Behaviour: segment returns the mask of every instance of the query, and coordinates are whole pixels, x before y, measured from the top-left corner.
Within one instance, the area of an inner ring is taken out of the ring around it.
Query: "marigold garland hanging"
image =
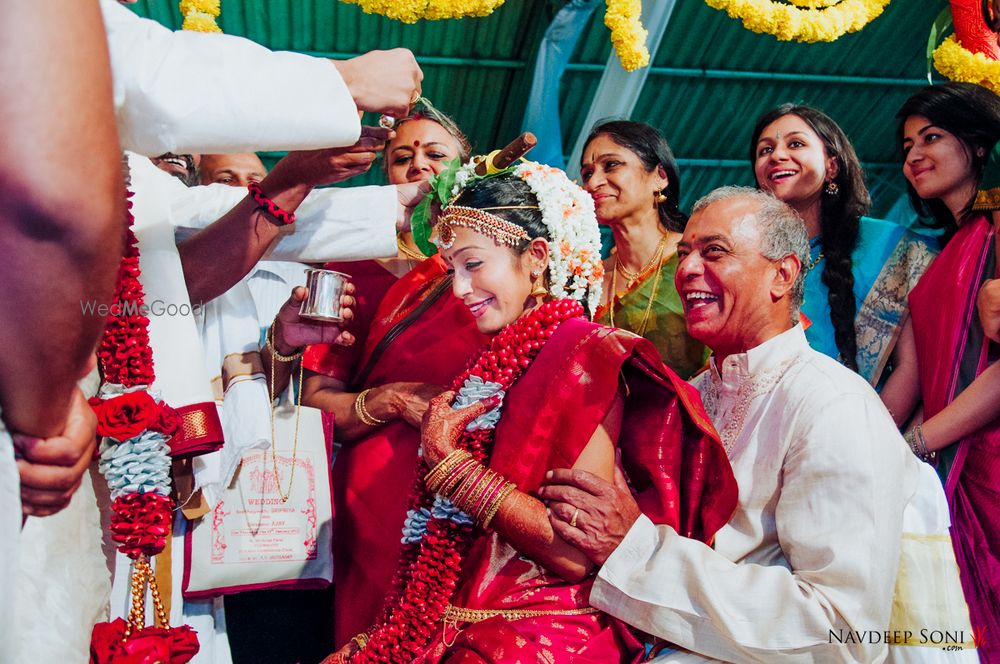
[[[770,34],[782,41],[798,41],[810,43],[824,41],[833,41],[848,33],[860,30],[883,12],[891,0],[790,0],[791,4],[777,0],[705,0],[710,7],[726,11],[731,18],[740,19],[745,27],[753,32]]]
[[[181,14],[185,17],[181,28],[184,30],[200,32],[222,32],[216,21],[221,12],[220,0],[181,0],[179,7]]]
[[[376,14],[406,23],[413,23],[422,19],[431,20],[487,16],[502,4],[505,0],[342,0],[350,4],[357,4],[365,13]]]
[[[640,21],[642,7],[641,0],[607,0],[607,6],[604,22],[611,32],[611,40],[624,69],[630,71],[647,66],[651,57],[646,44],[648,33]]]
[[[830,7],[836,5],[843,0],[786,0],[791,4],[801,8],[810,9],[820,9]]]
[[[414,23],[419,20],[451,19],[488,16],[506,0],[341,0],[346,3],[358,5],[365,13],[375,14],[406,23]],[[605,24],[611,31],[611,40],[624,68],[629,71],[646,66],[650,57],[646,44],[647,33],[640,21],[641,9],[641,0],[606,0]],[[828,2],[837,0],[796,0],[802,2]],[[198,0],[185,0],[185,2],[195,2]]]
[[[1000,61],[994,60],[981,53],[974,53],[964,48],[953,34],[943,41],[933,53],[933,60],[935,68],[944,76],[950,80],[977,84],[987,88],[995,93],[1000,95]]]

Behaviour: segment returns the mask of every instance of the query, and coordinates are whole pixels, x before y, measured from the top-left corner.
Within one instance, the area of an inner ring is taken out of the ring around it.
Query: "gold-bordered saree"
[[[860,221],[859,241],[852,257],[852,270],[855,280],[854,291],[857,307],[855,326],[858,350],[857,354],[858,372],[873,386],[880,387],[888,375],[886,369],[903,326],[909,316],[907,297],[938,253],[936,240],[916,234],[893,222],[862,217]],[[818,237],[812,241],[812,260],[818,261],[805,277],[805,301],[801,310],[812,323],[805,331],[809,344],[816,350],[837,359],[839,355],[830,318],[827,287],[822,281],[823,260],[820,256],[820,243]]]

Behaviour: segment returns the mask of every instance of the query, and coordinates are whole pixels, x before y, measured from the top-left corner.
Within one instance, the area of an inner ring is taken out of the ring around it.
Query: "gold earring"
[[[666,189],[658,189],[654,191],[654,204],[659,205],[667,201],[667,196],[663,193]]]
[[[544,284],[544,280],[540,281],[541,273],[533,270],[530,274],[533,282],[533,288],[530,295],[534,297],[541,297],[548,295],[548,291]]]

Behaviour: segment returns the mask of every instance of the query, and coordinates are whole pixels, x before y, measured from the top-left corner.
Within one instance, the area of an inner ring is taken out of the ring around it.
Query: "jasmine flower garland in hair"
[[[600,236],[592,197],[569,179],[562,170],[535,162],[524,161],[514,167],[514,172],[527,183],[535,195],[551,240],[549,251],[549,291],[553,298],[571,298],[586,305],[589,313],[593,313],[599,304],[603,287],[604,269],[600,253]]]

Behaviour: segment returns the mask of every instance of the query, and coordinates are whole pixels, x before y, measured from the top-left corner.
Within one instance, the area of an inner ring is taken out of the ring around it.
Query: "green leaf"
[[[932,84],[933,58],[933,54],[938,45],[943,41],[946,32],[950,30],[952,26],[952,15],[950,5],[941,11],[933,23],[928,38],[926,51],[927,71],[928,82]]]
[[[426,255],[430,256],[437,253],[437,248],[430,240],[431,231],[430,220],[432,205],[433,191],[427,193],[423,199],[416,206],[411,214],[411,228],[414,240],[419,249]]]
[[[438,201],[443,206],[447,204],[451,197],[451,192],[454,185],[457,171],[462,165],[460,158],[457,157],[448,162],[446,168],[436,175],[432,184],[432,189],[436,192]]]

